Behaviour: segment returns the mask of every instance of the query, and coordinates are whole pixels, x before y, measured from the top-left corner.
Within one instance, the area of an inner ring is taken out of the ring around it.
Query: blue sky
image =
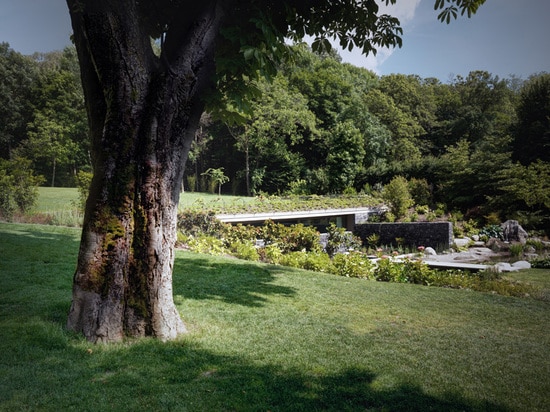
[[[471,19],[463,18],[453,22],[449,25],[438,22],[433,7],[434,0],[398,0],[398,4],[388,11],[400,18],[404,31],[402,49],[380,50],[376,57],[342,52],[344,60],[356,65],[366,67],[381,75],[393,73],[416,74],[422,77],[436,77],[445,83],[454,75],[466,75],[473,70],[485,70],[500,77],[518,76],[525,79],[531,74],[550,70],[550,0],[488,0]],[[0,0],[0,42],[8,42],[13,49],[25,54],[30,54],[36,51],[44,52],[60,49],[69,44],[71,28],[65,0]]]

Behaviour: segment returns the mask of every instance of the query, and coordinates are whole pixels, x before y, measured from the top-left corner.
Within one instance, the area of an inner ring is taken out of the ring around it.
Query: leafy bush
[[[407,259],[402,263],[404,267],[403,271],[409,283],[418,284],[429,286],[430,284],[430,277],[433,271],[429,267],[429,266],[420,260],[413,260]]]
[[[527,239],[526,241],[526,245],[533,247],[537,252],[540,252],[544,250],[545,249],[545,245],[544,244],[541,240],[537,239]]]
[[[193,210],[187,210],[178,216],[178,228],[184,235],[195,236],[206,234],[214,237],[221,238],[226,229],[226,225],[217,219],[213,211],[206,211],[208,212]]]
[[[367,256],[359,252],[352,252],[348,254],[337,254],[332,261],[331,273],[341,276],[359,278],[370,278],[372,275],[373,264]]]
[[[0,159],[0,215],[6,219],[11,220],[14,213],[18,211],[22,213],[28,212],[36,202],[38,195],[37,186],[41,184],[44,180],[42,176],[35,176],[31,166],[31,161],[25,158],[19,157],[9,160]]]
[[[410,193],[415,203],[419,205],[425,205],[430,203],[431,199],[431,192],[430,187],[426,179],[422,179],[412,178],[408,183]]]
[[[502,240],[503,240],[503,230],[501,226],[499,225],[489,225],[482,228],[479,232],[479,236],[482,238],[490,239],[491,238],[496,238]]]
[[[279,264],[286,266],[320,272],[331,272],[332,262],[326,253],[320,252],[293,251],[286,254],[280,255]]]
[[[392,212],[388,211],[389,212],[384,213],[383,218],[385,222],[387,222],[391,223],[395,222],[396,218],[396,217]]]
[[[428,213],[430,209],[429,208],[427,205],[420,205],[415,207],[415,211],[419,214],[420,214],[424,215]]]
[[[462,221],[461,224],[463,231],[464,235],[470,237],[474,235],[480,234],[481,235],[477,225],[476,221],[472,219],[467,219],[469,220]]]
[[[302,267],[304,269],[319,272],[330,272],[332,265],[332,261],[326,253],[320,252],[310,252],[306,253],[306,257]]]
[[[197,253],[200,253],[214,255],[222,255],[230,253],[225,247],[222,240],[216,237],[209,235],[202,234],[204,235],[181,237],[179,238],[192,250]]]
[[[548,256],[546,257],[542,257],[536,258],[530,261],[532,268],[545,269],[550,269],[550,257]]]
[[[84,211],[87,198],[88,198],[91,182],[93,177],[93,173],[82,171],[78,171],[76,178],[76,183],[79,196],[78,197],[78,202],[75,206],[81,211]]]
[[[234,256],[240,259],[252,261],[258,261],[260,258],[258,251],[252,241],[238,241],[231,244],[229,249]]]
[[[16,206],[13,197],[13,177],[7,174],[5,170],[0,169],[0,216],[10,221],[12,217],[16,210]]]
[[[282,254],[279,261],[279,264],[290,267],[299,268],[304,268],[307,257],[307,252],[303,251],[295,251],[284,254]]]
[[[245,241],[255,242],[256,239],[260,238],[261,228],[249,225],[244,225],[240,224],[234,225],[224,225],[220,234],[220,236],[225,240],[226,246],[230,246],[232,243],[239,242],[247,242]]]
[[[260,260],[266,263],[275,264],[280,264],[283,254],[279,247],[276,245],[271,244],[257,250],[260,256]]]
[[[289,183],[289,187],[288,192],[291,195],[306,195],[310,194],[307,181],[303,179],[299,179]]]
[[[408,209],[410,207],[414,204],[409,188],[407,180],[402,176],[395,176],[384,188],[382,194],[383,198],[389,205],[392,214],[398,218],[405,216]]]
[[[400,283],[407,283],[409,280],[405,269],[405,265],[401,262],[395,262],[388,258],[384,257],[378,261],[373,273],[374,277],[377,281],[393,282]]]
[[[361,248],[362,244],[361,240],[355,236],[351,233],[342,228],[337,227],[333,222],[327,228],[328,239],[327,240],[327,244],[325,248],[326,253],[332,258],[340,251],[344,251],[357,250]]]
[[[321,249],[319,232],[314,227],[307,227],[302,224],[297,224],[287,227],[282,224],[271,221],[267,221],[259,232],[259,236],[266,242],[266,245],[273,244],[278,245],[282,252],[285,253],[296,251],[320,251]]]
[[[366,241],[367,239],[367,243],[370,248],[375,248],[379,245],[380,239],[380,235],[376,233],[372,233],[371,235],[367,236]]]

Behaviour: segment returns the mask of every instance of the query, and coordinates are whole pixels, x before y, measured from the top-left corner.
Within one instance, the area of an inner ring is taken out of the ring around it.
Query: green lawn
[[[38,198],[36,206],[34,210],[39,213],[54,213],[71,210],[75,209],[75,203],[78,199],[78,192],[76,188],[66,188],[38,187]]]
[[[38,195],[37,204],[33,211],[40,213],[56,213],[75,209],[74,205],[78,198],[78,192],[76,188],[42,187],[38,187]],[[225,195],[221,196],[207,193],[197,193],[187,192],[180,195],[180,207],[187,207],[201,205],[205,205],[205,207],[218,208],[225,206],[246,205],[257,201],[255,197],[232,196]]]
[[[77,188],[39,187],[37,203],[30,215],[21,217],[20,220],[32,223],[42,223],[65,226],[81,226],[83,215],[76,206],[78,199],[78,193]],[[205,193],[192,193],[182,193],[180,199],[180,209],[187,207],[198,207],[210,210],[220,210],[233,208],[244,209],[248,205],[257,203],[257,198],[234,196],[221,196]]]
[[[79,230],[70,228],[0,223],[0,410],[58,411],[62,410],[165,411],[404,411],[546,411],[550,402],[550,304],[527,298],[510,298],[477,292],[367,281],[182,252],[177,253],[174,277],[174,297],[190,332],[177,341],[162,344],[150,338],[107,346],[94,346],[63,329],[71,298],[71,279],[77,255]],[[522,280],[534,279],[548,286],[549,271],[530,271]]]
[[[215,194],[186,192],[181,194],[179,206],[180,210],[186,208],[196,208],[215,211],[217,213],[247,213],[277,211],[301,210],[371,206],[379,204],[379,200],[366,196],[311,196],[286,198],[277,196],[269,197],[253,197],[225,195],[219,196]],[[75,205],[78,199],[78,192],[76,188],[62,188],[40,187],[37,205],[34,211],[40,214],[53,216],[56,224],[71,225],[81,217],[74,217],[76,209]]]

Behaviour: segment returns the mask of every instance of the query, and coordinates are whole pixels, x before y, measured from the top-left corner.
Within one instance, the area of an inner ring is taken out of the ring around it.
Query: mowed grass
[[[76,209],[76,205],[78,200],[78,191],[76,188],[42,187],[38,187],[38,196],[36,205],[33,210],[38,213],[52,214]]]
[[[92,345],[63,327],[71,298],[71,283],[78,247],[79,229],[59,227],[0,223],[0,411],[110,410],[115,411],[366,411],[547,411],[550,404],[550,304],[532,299],[506,297],[463,290],[453,290],[412,285],[380,283],[182,252],[177,253],[174,276],[174,298],[190,332],[174,342],[163,343],[148,338],[112,345]],[[536,271],[524,276],[524,282],[532,276],[547,285],[549,271]]]
[[[38,194],[37,203],[30,213],[24,216],[18,216],[16,220],[29,223],[42,223],[52,225],[78,227],[82,225],[83,217],[83,212],[78,208],[79,196],[77,188],[39,187]],[[225,208],[236,208],[234,207],[246,208],[246,205],[257,203],[257,199],[252,197],[230,196],[225,195],[221,196],[205,193],[195,193],[187,192],[181,194],[179,207],[181,211],[186,208],[195,208],[199,207],[208,210],[222,210]]]
[[[75,205],[78,201],[78,190],[75,188],[43,187],[39,187],[37,203],[34,211],[38,213],[48,213],[53,214],[76,209]],[[181,194],[180,199],[180,208],[190,207],[199,205],[203,205],[207,208],[220,208],[224,206],[246,205],[247,204],[257,202],[257,198],[242,196],[233,196],[227,195],[219,196],[215,194],[186,192]]]

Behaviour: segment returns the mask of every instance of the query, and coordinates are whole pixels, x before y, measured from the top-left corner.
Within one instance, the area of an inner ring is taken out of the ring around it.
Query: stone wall
[[[402,239],[401,244],[406,247],[414,249],[419,246],[431,247],[438,251],[438,252],[449,249],[453,242],[453,230],[452,223],[448,222],[416,222],[412,223],[372,223],[356,224],[354,234],[362,239],[363,243],[367,245],[366,238],[374,233],[380,236],[379,245],[397,246],[396,238]]]

